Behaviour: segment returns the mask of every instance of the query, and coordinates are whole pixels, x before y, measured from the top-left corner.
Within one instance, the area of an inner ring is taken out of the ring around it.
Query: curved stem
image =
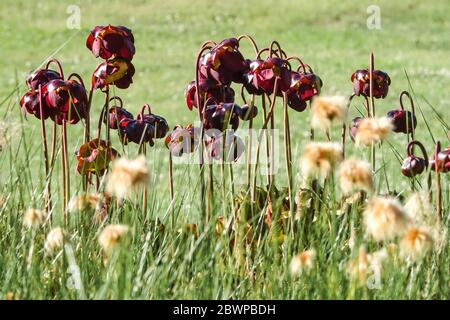
[[[121,108],[123,107],[123,103],[122,99],[118,96],[113,96],[109,98],[109,102],[114,101],[112,100],[117,101],[118,101],[120,105],[117,107],[121,107]]]
[[[83,81],[81,77],[78,73],[72,73],[68,76],[67,80],[71,80],[72,78],[76,78],[80,83],[83,87],[84,88],[86,88]]]
[[[412,119],[411,138],[411,140],[414,140],[415,128],[415,108],[413,100],[411,96],[408,91],[402,91],[399,96],[400,106],[402,110],[405,110],[403,102],[403,97],[406,96],[409,98],[411,110],[412,116],[411,114]],[[409,127],[408,129],[409,123],[409,118],[407,114],[406,119],[406,124],[407,132],[409,132]],[[409,133],[407,133],[407,140],[409,143],[410,139]]]
[[[64,79],[64,75],[61,63],[56,59],[52,59],[48,61],[45,68],[48,69],[50,65],[51,64],[53,63],[57,65],[59,74],[62,79]]]
[[[239,42],[244,38],[248,40],[252,46],[254,50],[256,55],[257,55],[259,51],[256,43],[252,37],[246,34],[245,34],[238,36],[238,40]]]
[[[412,140],[412,141],[408,143],[407,148],[407,155],[410,156],[414,155],[414,151],[413,146],[416,145],[420,148],[424,158],[426,165],[428,166],[429,161],[427,153],[425,148],[424,145],[420,142],[416,140]]]

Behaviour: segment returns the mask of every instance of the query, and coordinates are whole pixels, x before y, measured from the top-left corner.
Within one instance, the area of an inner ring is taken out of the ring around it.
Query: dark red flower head
[[[129,87],[132,82],[132,78],[135,72],[135,68],[131,62],[127,60],[119,58],[115,58],[104,62],[97,66],[92,76],[92,85],[94,89],[102,89],[110,85],[114,85],[121,89],[125,89]]]
[[[399,133],[412,133],[415,128],[416,128],[417,124],[417,120],[415,116],[412,112],[400,109],[396,109],[398,110],[392,110],[387,113],[387,117],[391,119],[392,119],[393,127],[393,131]]]
[[[204,126],[205,130],[214,129],[221,131],[229,129],[237,130],[239,123],[239,118],[241,114],[241,108],[237,104],[231,103],[221,103],[217,104],[208,105],[205,110],[204,117]]]
[[[88,100],[85,88],[75,80],[52,80],[46,84],[42,90],[42,94],[45,101],[45,114],[51,117],[53,121],[60,125],[65,121],[71,124],[77,123],[80,119],[85,118],[87,114]]]
[[[209,52],[202,57],[199,66],[199,83],[202,89],[203,90],[207,90],[217,85],[222,85],[229,86],[234,79],[240,79],[246,67],[246,63],[244,58],[238,49],[239,47],[239,41],[235,38],[230,38],[222,41],[211,49]]]
[[[107,116],[109,117],[109,127],[112,129],[118,129],[120,121],[121,122],[124,118],[132,119],[134,118],[132,114],[125,109],[125,108],[117,106],[115,106],[110,108]],[[106,124],[106,116],[104,119],[104,123]]]
[[[293,109],[300,112],[306,110],[306,101],[311,100],[313,96],[319,95],[323,84],[321,79],[316,74],[309,72],[304,73],[300,72],[291,72],[291,85],[288,91],[287,90],[288,105]]]
[[[20,104],[23,112],[27,112],[34,115],[36,118],[40,119],[41,117],[40,113],[39,94],[38,90],[31,90],[27,92],[26,92],[20,101]],[[43,101],[43,107],[44,119],[47,119],[50,115],[48,107],[45,105],[45,101],[43,98],[42,103]]]
[[[119,58],[123,58],[131,61],[135,53],[134,38],[131,30],[123,26],[113,26],[110,25],[106,26],[98,26],[93,29],[87,38],[86,43],[87,48],[92,51],[95,57],[100,57],[104,59],[109,59],[112,57]]]
[[[402,174],[408,177],[413,177],[420,174],[427,168],[428,164],[428,157],[425,149],[423,145],[418,141],[411,141],[407,147],[407,156],[403,163],[401,168]],[[415,145],[419,146],[425,158],[421,158],[413,154],[413,146]]]
[[[442,150],[438,150],[437,154],[432,157],[433,158],[429,160],[430,166],[433,171],[444,172],[442,173],[450,172],[450,147],[445,148],[447,149]]]
[[[274,90],[275,82],[276,78],[278,81],[278,89],[276,94],[280,96],[281,94],[289,89],[291,85],[291,73],[288,68],[286,60],[278,58],[273,57],[267,59],[261,63],[257,60],[250,65],[250,70],[247,76],[246,75],[247,79],[251,80],[252,84],[256,90],[261,90],[267,94],[272,94]]]
[[[208,155],[210,159],[221,160],[228,163],[236,162],[244,152],[245,146],[241,138],[237,136],[232,133],[227,133],[225,136],[222,132],[221,134],[213,136],[208,140],[207,145]]]
[[[354,92],[356,95],[370,96],[370,73],[368,69],[358,70],[352,74],[351,79],[353,83],[354,87]],[[391,84],[391,80],[387,73],[380,70],[373,70],[373,96],[376,98],[383,98],[387,97],[389,85]]]
[[[191,123],[184,128],[180,125],[177,125],[171,133],[166,137],[165,142],[166,147],[169,149],[173,156],[179,157],[185,154],[192,153],[195,149],[198,142],[198,138],[200,133],[198,128],[194,128]]]
[[[104,140],[94,139],[82,145],[81,146],[77,153],[77,169],[78,173],[83,174],[91,173],[95,174],[102,175],[107,168],[109,163],[113,160],[119,155],[117,151],[113,148]]]
[[[147,114],[139,113],[136,119],[132,119],[126,118],[122,119],[119,125],[119,135],[121,138],[123,144],[127,144],[130,140],[131,141],[137,144],[144,143],[148,142],[152,147],[154,143],[153,138],[159,139],[164,138],[168,130],[169,130],[168,125],[165,119],[159,116],[152,114]]]
[[[257,107],[253,105],[251,108],[248,104],[241,106],[241,110],[239,114],[240,119],[245,120],[250,120],[256,117],[258,111]]]
[[[60,79],[61,81],[61,77],[59,73],[53,70],[49,69],[38,69],[27,78],[26,83],[30,90],[38,90],[39,86],[39,85],[44,86],[51,80]]]
[[[234,90],[230,87],[226,86],[219,86],[211,88],[206,91],[200,89],[200,105],[203,106],[205,99],[212,103],[218,103],[222,102],[229,103],[234,103],[235,94]],[[191,81],[186,88],[185,93],[186,103],[190,111],[193,107],[197,108],[199,104],[197,102],[197,97],[196,92],[195,81]]]

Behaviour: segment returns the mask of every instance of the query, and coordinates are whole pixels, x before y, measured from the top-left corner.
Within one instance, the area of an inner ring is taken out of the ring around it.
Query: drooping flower
[[[241,110],[239,114],[240,119],[244,120],[244,121],[253,119],[254,118],[255,118],[258,113],[258,110],[256,106],[250,106],[247,104],[246,104],[241,107]]]
[[[437,157],[435,154],[430,160],[429,163],[432,170],[445,173],[446,172],[450,172],[450,147],[447,147],[447,148],[437,153]]]
[[[331,126],[332,120],[345,121],[346,113],[345,98],[340,96],[336,96],[332,97],[316,97],[312,100],[312,104],[311,111],[312,111],[311,124],[312,127],[318,129],[329,130]]]
[[[196,88],[195,84],[195,80],[192,80],[187,86],[185,90],[186,103],[190,111],[193,107],[198,108],[199,104],[203,110],[203,107],[206,100],[209,103],[233,103],[235,98],[235,92],[231,87],[227,86],[217,86],[209,88],[206,90],[202,90],[200,87],[200,103],[197,102]]]
[[[222,103],[216,104],[209,105],[205,108],[204,117],[204,126],[205,130],[215,129],[221,131],[228,129],[238,130],[237,129],[239,125],[239,120],[241,113],[241,108],[237,104],[231,103]]]
[[[131,230],[128,226],[120,224],[113,224],[105,227],[100,234],[98,238],[99,243],[105,254],[108,256],[112,255],[114,252],[124,240]]]
[[[111,172],[108,174],[106,184],[106,191],[115,195],[120,199],[122,199],[129,195],[139,187],[148,185],[149,179],[149,172],[145,157],[141,155],[137,158],[132,160],[125,158],[119,158],[113,162]]]
[[[323,84],[322,80],[315,74],[310,72],[291,72],[291,84],[289,90],[287,91],[288,105],[293,109],[299,112],[306,110],[306,102],[310,100],[315,96],[319,95]]]
[[[393,239],[404,234],[409,224],[410,220],[401,204],[396,199],[381,197],[373,197],[370,201],[363,214],[367,233],[373,237],[377,241],[384,241]]]
[[[278,86],[277,95],[281,96],[282,92],[286,92],[291,86],[291,73],[287,66],[287,61],[283,59],[273,57],[271,58],[269,57],[261,63],[254,63],[250,64],[250,70],[248,74],[247,78],[257,90],[261,90],[268,95],[272,94],[275,88],[275,82],[277,79]]]
[[[235,38],[230,38],[222,41],[215,46],[201,58],[198,72],[199,74],[199,85],[201,89],[206,91],[217,85],[224,86],[229,86],[234,79],[240,79],[242,73],[246,67],[245,59],[239,51],[239,41]]]
[[[349,126],[349,135],[352,141],[355,142],[356,135],[358,131],[359,126],[361,122],[364,118],[360,117],[355,117],[351,122]]]
[[[370,145],[374,143],[380,142],[388,136],[392,130],[392,124],[389,118],[363,118],[357,125],[357,130],[356,134],[355,139],[356,144],[361,145]]]
[[[432,249],[434,241],[431,235],[427,230],[423,228],[412,227],[407,230],[406,234],[400,243],[400,254],[404,257],[410,259],[414,261],[418,260],[422,258]]]
[[[60,227],[56,227],[49,232],[46,238],[44,245],[45,252],[49,255],[53,255],[55,252],[60,250],[64,244],[66,235],[66,232]]]
[[[305,250],[302,252],[293,257],[290,263],[289,268],[291,275],[295,277],[296,276],[301,275],[302,272],[305,271],[312,269],[314,263],[315,255],[316,257],[316,252],[313,248],[309,250]]]
[[[69,80],[65,81],[56,79],[58,80],[52,80],[45,85],[42,91],[45,102],[45,109],[48,114],[56,123],[61,125],[64,121],[71,124],[75,124],[79,121],[87,116],[88,100],[85,88],[75,80]],[[33,112],[35,115],[39,112]]]
[[[124,108],[122,107],[114,106],[116,107],[111,107],[108,112],[108,116],[107,114],[104,119],[104,123],[106,124],[106,117],[109,117],[109,127],[112,129],[118,129],[119,127],[119,123],[124,119],[134,119],[133,115]]]
[[[104,59],[109,59],[112,57],[117,57],[126,59],[131,61],[135,53],[134,38],[131,30],[123,26],[113,26],[110,25],[106,26],[97,26],[93,28],[86,40],[86,45],[89,50],[91,50],[95,57],[100,57]]]
[[[222,133],[213,136],[208,140],[207,145],[208,155],[210,159],[221,160],[228,163],[236,162],[244,152],[245,148],[244,144],[241,138],[230,132],[227,132],[227,134]]]
[[[353,83],[354,87],[354,92],[356,95],[370,96],[370,73],[368,69],[358,70],[352,74],[351,79]],[[388,93],[389,85],[391,84],[391,80],[387,73],[380,70],[373,70],[373,94],[374,98],[385,98]]]
[[[37,209],[30,208],[25,211],[23,218],[23,225],[27,227],[28,228],[37,228],[43,224],[46,216],[45,212],[41,210]]]
[[[178,157],[184,154],[192,153],[195,149],[198,143],[199,137],[199,130],[193,127],[191,123],[184,128],[180,125],[177,125],[171,133],[166,137],[165,142],[166,147],[169,149],[173,156],[177,156]]]
[[[78,173],[83,174],[91,173],[99,175],[102,175],[107,168],[110,162],[116,158],[119,155],[117,151],[109,145],[105,140],[94,139],[82,145],[81,145],[77,153],[77,169]]]
[[[130,61],[120,58],[113,58],[115,59],[108,60],[98,65],[94,71],[92,77],[92,85],[94,89],[103,89],[110,85],[114,85],[121,89],[125,89],[129,87],[132,82],[132,77],[134,76],[135,70],[134,66]]]
[[[313,177],[323,179],[330,174],[333,169],[342,161],[342,147],[340,144],[328,142],[311,142],[304,147],[300,161],[301,169],[302,172],[305,177]]]
[[[415,115],[409,111],[404,110],[400,109],[395,109],[397,110],[392,110],[387,113],[387,118],[391,119],[393,126],[393,131],[397,133],[412,133],[415,128],[416,128],[417,124],[417,119]]]
[[[408,177],[413,177],[422,173],[428,166],[428,157],[425,149],[423,145],[418,141],[414,140],[408,143],[407,150],[407,156],[402,164],[401,169],[402,174]],[[425,158],[419,157],[413,154],[413,145],[418,145],[423,153]]]
[[[119,134],[121,138],[122,143],[126,144],[131,141],[137,144],[144,143],[149,143],[152,147],[154,143],[153,138],[160,139],[165,137],[169,129],[167,122],[164,118],[153,114],[143,114],[142,112],[138,114],[137,119],[132,119],[126,118],[122,119],[119,124]]]
[[[348,159],[343,162],[340,167],[339,172],[340,185],[342,190],[345,194],[350,194],[355,191],[363,190],[367,192],[371,191],[373,187],[373,175],[371,165],[366,161],[356,160],[352,159]]]
[[[39,86],[43,87],[49,82],[52,80],[62,80],[62,79],[59,73],[53,70],[49,69],[39,69],[34,72],[35,73],[30,74],[26,81],[28,88],[32,91],[38,90]]]

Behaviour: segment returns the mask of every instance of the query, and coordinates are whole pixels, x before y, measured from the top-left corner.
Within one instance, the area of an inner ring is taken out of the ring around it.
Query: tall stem
[[[369,71],[370,91],[369,90],[370,96],[370,103],[371,117],[375,118],[375,105],[373,91],[373,81],[374,61],[374,56],[373,52],[371,52],[370,57]],[[372,168],[375,173],[376,170],[376,158],[375,147],[375,143],[372,143],[371,150],[371,156]]]
[[[67,169],[66,162],[67,153],[66,142],[67,142],[65,132],[65,120],[63,120],[63,124],[61,126],[61,138],[62,154],[61,161],[62,183],[62,195],[63,193],[62,209],[64,216],[64,222],[67,227],[68,222],[67,207],[67,194],[68,196],[67,187],[67,183],[68,175],[66,169]]]
[[[44,202],[46,214],[50,212],[51,203],[50,176],[50,166],[48,154],[48,148],[47,144],[46,131],[44,115],[42,96],[42,89],[40,84],[38,90],[39,98],[40,112],[41,134],[42,145],[43,147],[44,159],[46,180],[46,189],[44,197]]]
[[[436,200],[437,218],[438,224],[441,225],[442,219],[442,195],[441,186],[440,169],[439,158],[439,154],[441,151],[441,146],[440,141],[437,141],[435,149],[434,160],[436,180]]]

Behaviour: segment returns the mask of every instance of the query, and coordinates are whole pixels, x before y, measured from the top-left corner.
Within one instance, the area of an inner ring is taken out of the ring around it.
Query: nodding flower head
[[[184,154],[192,153],[195,149],[198,142],[199,133],[198,129],[193,127],[191,123],[185,127],[178,125],[174,128],[172,132],[166,137],[165,142],[166,147],[170,150],[171,154],[174,156],[180,157]]]
[[[428,166],[428,157],[426,151],[424,147],[420,142],[416,141],[411,141],[407,147],[407,156],[403,162],[401,169],[402,174],[408,177],[413,177],[422,173]],[[421,158],[413,154],[413,146],[417,144],[420,148],[425,158]]]
[[[47,115],[51,117],[57,124],[62,124],[63,122],[67,122],[71,124],[75,124],[81,119],[85,118],[87,114],[88,100],[85,88],[75,80],[67,80],[67,81],[56,79],[57,80],[52,80],[46,84],[42,90],[43,98],[45,99],[44,108],[44,117]],[[36,115],[38,113],[32,112]]]
[[[118,156],[118,152],[113,148],[104,140],[94,139],[82,145],[81,146],[77,153],[77,169],[78,173],[83,174],[91,173],[95,174],[102,175],[108,166],[110,162]]]
[[[57,79],[62,80],[62,79],[59,73],[53,70],[49,69],[39,69],[34,72],[35,73],[30,74],[26,81],[27,86],[31,90],[38,90],[40,84],[42,87],[46,85],[49,81]]]
[[[354,87],[354,92],[356,95],[370,96],[370,73],[368,69],[361,69],[354,72],[351,77]],[[387,73],[380,70],[374,70],[372,74],[373,74],[373,97],[376,98],[383,98],[383,99],[387,96],[389,87],[391,80]]]
[[[119,124],[122,120],[127,119],[134,119],[133,115],[124,108],[122,107],[116,106],[110,108],[108,113],[103,120],[106,125],[106,117],[109,117],[109,127],[112,129],[117,129],[119,128]]]
[[[417,120],[415,116],[412,112],[400,109],[392,110],[387,113],[387,117],[392,120],[393,127],[393,131],[397,133],[412,133],[415,128],[416,128],[417,124]]]
[[[201,109],[203,108],[205,101],[217,103],[223,102],[226,103],[233,103],[235,98],[235,92],[231,87],[227,86],[217,86],[209,88],[204,91],[199,85],[200,97],[200,103],[197,102],[197,96],[196,91],[195,80],[192,80],[187,86],[185,91],[186,103],[190,111],[193,107],[198,108],[199,104]]]
[[[237,104],[231,103],[221,103],[217,104],[208,105],[205,110],[204,117],[204,126],[205,130],[215,129],[221,131],[229,129],[237,130],[239,123],[239,118],[241,114],[241,108]]]
[[[92,87],[95,89],[102,89],[106,88],[110,85],[114,85],[121,89],[125,89],[129,87],[132,82],[132,77],[134,76],[135,70],[134,66],[130,61],[120,58],[113,58],[115,59],[108,60],[98,65],[94,71],[92,77]]]
[[[206,90],[211,88],[211,86],[220,85],[229,86],[234,79],[240,79],[246,67],[246,63],[244,58],[238,49],[239,47],[239,41],[235,38],[231,38],[229,39],[225,39],[215,46],[201,58],[198,71],[199,77],[199,82],[201,85],[202,89]]]
[[[288,68],[288,63],[286,60],[274,57],[270,58],[270,57],[263,61],[258,60],[250,64],[250,69],[247,74],[246,78],[251,81],[251,85],[258,91],[260,90],[269,95],[273,93],[275,89],[275,82],[277,81],[278,88],[276,93],[279,97],[291,87],[291,72]]]
[[[117,57],[126,59],[131,61],[135,53],[134,38],[131,30],[123,26],[113,26],[110,25],[106,26],[95,26],[87,37],[86,44],[87,48],[92,51],[95,57],[100,57],[104,59],[109,59],[112,57]]]
[[[207,142],[208,155],[212,161],[212,159],[219,160],[229,163],[236,162],[240,157],[243,153],[245,148],[242,139],[232,133],[226,134],[221,133],[213,136]]]
[[[145,115],[142,110],[135,119],[125,118],[120,121],[118,129],[123,144],[127,144],[130,140],[131,141],[137,144],[144,143],[148,142],[152,147],[154,143],[153,139],[160,139],[165,137],[169,129],[167,122],[163,117],[150,113]]]
[[[430,166],[433,171],[444,172],[444,173],[449,172],[450,172],[450,146],[445,149],[441,151],[439,147],[435,155],[434,154],[431,160],[430,158]]]
[[[306,102],[310,100],[315,96],[319,95],[323,84],[322,80],[315,74],[310,72],[291,72],[291,85],[287,93],[288,101],[288,105],[293,109],[299,112],[306,110]]]

